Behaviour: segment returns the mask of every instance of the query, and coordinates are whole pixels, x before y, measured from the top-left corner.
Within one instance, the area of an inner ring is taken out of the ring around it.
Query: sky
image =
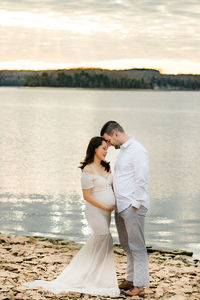
[[[57,69],[79,67],[96,67],[112,69],[152,68],[157,69],[164,73],[176,74],[181,73],[187,73],[200,74],[200,0],[194,0],[98,0],[54,0],[32,1],[28,0],[6,1],[0,0],[0,69]]]

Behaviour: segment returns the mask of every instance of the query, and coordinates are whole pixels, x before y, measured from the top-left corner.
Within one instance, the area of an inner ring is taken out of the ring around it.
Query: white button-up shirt
[[[149,181],[149,173],[148,158],[148,154],[145,148],[133,137],[129,139],[121,146],[120,151],[115,164],[115,170],[113,182],[113,185],[116,198],[118,212],[123,211],[131,205],[138,208],[142,205],[148,209],[149,207],[148,187]]]

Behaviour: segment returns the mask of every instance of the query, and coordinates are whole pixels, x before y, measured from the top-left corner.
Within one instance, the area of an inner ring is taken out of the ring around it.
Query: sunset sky
[[[189,73],[200,74],[200,0],[194,0],[116,0],[46,0],[40,1],[36,0],[0,1],[0,69],[50,69],[76,67],[98,67],[112,69],[135,68],[154,68],[159,69],[164,73]]]

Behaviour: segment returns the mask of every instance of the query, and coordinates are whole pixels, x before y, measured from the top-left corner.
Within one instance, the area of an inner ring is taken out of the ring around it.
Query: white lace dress
[[[85,213],[89,226],[92,228],[93,234],[86,243],[58,277],[52,281],[37,280],[33,282],[24,283],[25,286],[32,287],[41,287],[56,294],[63,292],[69,292],[69,291],[106,296],[116,296],[120,294],[118,287],[117,279],[115,270],[112,239],[109,228],[111,216],[111,212],[105,211],[92,205],[86,201]],[[115,205],[115,200],[112,188],[112,174],[109,174],[107,178],[97,175],[86,173],[83,172],[81,178],[82,188],[85,189],[93,188],[92,193],[96,200],[106,205]]]

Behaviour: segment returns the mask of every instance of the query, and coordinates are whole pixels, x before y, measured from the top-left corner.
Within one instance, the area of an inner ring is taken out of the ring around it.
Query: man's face
[[[108,146],[112,146],[116,149],[119,149],[121,145],[119,141],[118,142],[118,137],[117,132],[114,132],[112,136],[109,136],[106,132],[103,136],[103,137],[107,142]]]

